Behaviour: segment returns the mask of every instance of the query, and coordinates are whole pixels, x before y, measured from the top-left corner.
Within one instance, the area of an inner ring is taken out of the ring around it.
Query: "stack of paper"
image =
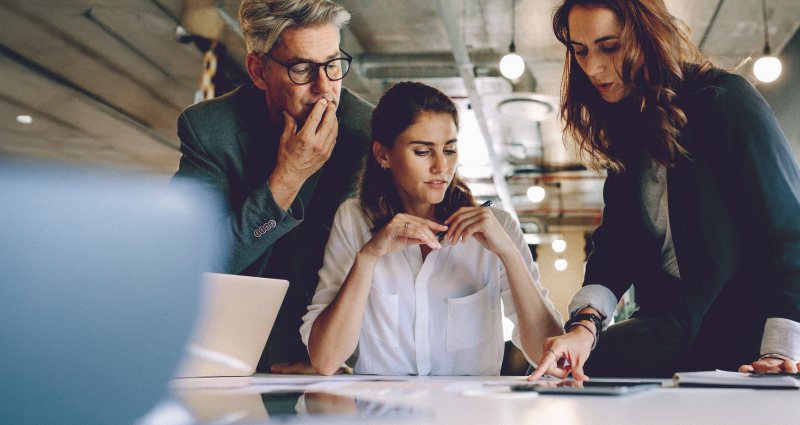
[[[716,371],[694,372],[690,372],[676,373],[673,378],[675,384],[679,386],[720,387],[757,388],[768,389],[800,389],[800,379],[791,376],[783,375],[766,376],[762,375],[751,375],[747,373],[732,372],[717,370]]]

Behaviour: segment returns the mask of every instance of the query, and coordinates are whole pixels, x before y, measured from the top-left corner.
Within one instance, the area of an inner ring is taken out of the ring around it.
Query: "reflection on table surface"
[[[613,381],[609,380],[593,381],[558,380],[560,381],[540,381],[525,385],[531,387],[564,388],[596,388],[619,387],[627,387],[643,385],[657,386],[661,386],[661,383],[655,380],[645,381]]]
[[[348,422],[391,423],[403,422],[418,425],[498,425],[543,424],[583,425],[600,424],[631,425],[672,425],[676,424],[699,425],[767,423],[796,423],[800,413],[800,390],[766,390],[675,387],[673,380],[659,380],[655,388],[630,396],[547,394],[529,391],[512,391],[511,386],[531,384],[524,377],[392,377],[346,376],[324,377],[260,375],[238,379],[218,378],[183,380],[172,384],[173,396],[182,401],[193,414],[197,422],[220,424],[272,421],[287,421],[319,424]],[[623,384],[638,380],[593,379],[588,382],[617,381]]]
[[[359,398],[316,391],[275,391],[259,394],[255,393],[229,393],[217,391],[176,391],[175,396],[194,417],[197,422],[205,422],[231,424],[241,422],[272,420],[289,421],[295,418],[336,417],[353,419],[364,418],[374,419],[407,417],[412,415],[413,411],[410,407],[365,400]]]

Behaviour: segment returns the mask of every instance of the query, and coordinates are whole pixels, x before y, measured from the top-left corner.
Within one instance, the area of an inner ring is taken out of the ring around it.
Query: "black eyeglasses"
[[[276,59],[268,53],[258,53],[286,68],[290,79],[295,84],[302,85],[310,83],[316,78],[319,73],[319,68],[322,67],[328,79],[332,81],[337,81],[343,79],[349,71],[352,59],[352,56],[342,50],[339,51],[346,56],[344,57],[335,58],[325,62],[319,63],[308,61],[300,61],[289,64],[284,63]]]

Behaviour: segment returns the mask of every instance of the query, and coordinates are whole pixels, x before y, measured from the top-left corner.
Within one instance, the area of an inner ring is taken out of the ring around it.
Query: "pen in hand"
[[[487,207],[491,206],[493,202],[490,200],[489,200],[478,206],[481,207]],[[437,239],[441,239],[445,235],[447,231],[443,231],[436,233],[436,235]]]

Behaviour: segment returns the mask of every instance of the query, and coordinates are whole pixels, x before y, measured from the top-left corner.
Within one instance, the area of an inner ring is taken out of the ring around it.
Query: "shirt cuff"
[[[303,221],[305,212],[304,207],[301,200],[299,196],[296,196],[289,208],[286,212],[286,216],[294,220],[298,223]]]
[[[761,354],[781,354],[790,358],[797,362],[800,361],[800,323],[784,318],[768,318],[766,322],[761,347]]]
[[[300,336],[303,343],[308,347],[309,340],[311,329],[317,317],[321,311],[317,310],[309,311],[303,318],[304,322],[299,329]]]
[[[617,303],[617,299],[611,290],[602,285],[595,284],[582,287],[573,297],[568,306],[571,318],[584,308],[591,307],[598,311],[604,319],[604,329],[610,326]]]

